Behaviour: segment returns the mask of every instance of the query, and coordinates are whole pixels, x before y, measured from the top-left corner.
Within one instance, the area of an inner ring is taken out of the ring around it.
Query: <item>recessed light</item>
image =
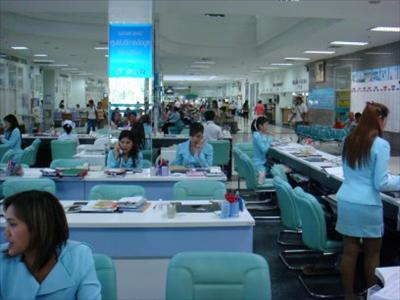
[[[36,63],[54,63],[55,61],[56,60],[44,59],[34,59],[33,62]]]
[[[302,61],[306,61],[310,60],[309,58],[297,57],[285,57],[285,60],[295,60]]]
[[[74,67],[73,67],[69,67],[67,68],[63,68],[60,70],[71,71],[76,71],[79,69]]]
[[[95,50],[108,50],[108,47],[94,47]]]
[[[259,73],[265,73],[265,71],[261,70],[252,70],[252,72]]]
[[[107,58],[110,56],[107,54],[103,55]]]
[[[193,64],[197,64],[208,65],[214,65],[215,63],[216,62],[209,60],[211,61],[205,60],[200,60],[202,61],[197,61],[193,62]]]
[[[51,65],[47,65],[50,67],[68,67],[68,64],[49,64]]]
[[[10,47],[14,50],[29,50],[29,48],[24,46],[12,46]]]
[[[330,44],[335,45],[343,45],[360,46],[364,46],[368,44],[368,42],[361,42],[345,41],[332,41],[334,42],[330,42]]]
[[[400,27],[390,26],[377,26],[379,27],[374,27],[368,30],[370,30],[370,31],[387,32],[400,32]]]
[[[307,50],[305,51],[304,52],[304,53],[311,54],[333,54],[337,53],[335,51],[331,51],[317,50]]]
[[[271,63],[272,66],[291,66],[294,64],[290,63]]]
[[[391,55],[394,53],[390,52],[365,52],[366,55]]]
[[[45,54],[34,54],[34,57],[46,57],[49,55]]]
[[[191,65],[191,68],[194,69],[207,69],[211,67],[208,65]]]
[[[362,59],[360,58],[342,58],[338,60],[345,61],[362,61]]]
[[[279,68],[277,67],[259,67],[259,69],[264,70],[279,70]]]

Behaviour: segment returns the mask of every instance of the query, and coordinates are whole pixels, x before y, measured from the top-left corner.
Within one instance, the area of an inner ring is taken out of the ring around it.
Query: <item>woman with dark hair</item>
[[[186,167],[203,168],[212,166],[213,158],[213,149],[211,145],[205,142],[203,136],[204,128],[201,123],[191,123],[189,131],[189,140],[178,145],[176,153],[176,157],[173,163],[175,165],[182,165]]]
[[[8,243],[0,245],[0,299],[101,299],[101,287],[96,274],[92,252],[89,247],[81,243],[68,240],[69,230],[64,210],[58,199],[48,192],[40,191],[27,191],[5,198],[3,205],[7,222],[5,234]]]
[[[124,168],[129,169],[142,167],[143,159],[142,153],[140,151],[132,132],[128,130],[123,130],[119,136],[119,142],[114,145],[114,151],[109,151],[107,159],[107,168]]]
[[[21,134],[17,118],[12,114],[8,114],[10,115],[5,116],[3,120],[4,122],[4,126],[5,132],[4,136],[1,140],[2,143],[7,145],[14,151],[12,160],[17,163],[20,161],[23,152],[21,148],[22,137]]]
[[[364,270],[368,288],[376,283],[374,272],[375,268],[379,266],[379,261],[382,238],[384,229],[382,201],[380,195],[380,191],[387,190],[400,190],[400,176],[393,176],[388,173],[388,166],[390,158],[390,145],[382,136],[389,111],[387,107],[378,103],[367,103],[358,126],[345,139],[342,156],[343,164],[344,181],[337,194],[338,204],[336,230],[343,235],[344,248],[341,266],[342,278],[346,299],[356,299],[353,290],[355,270],[358,256],[362,247],[364,254]]]
[[[79,144],[79,140],[77,135],[71,132],[75,126],[75,124],[73,121],[69,120],[64,120],[62,124],[62,125],[64,132],[64,133],[59,136],[58,139],[61,140],[76,140]]]
[[[267,165],[267,161],[266,156],[269,149],[272,143],[272,137],[268,133],[268,121],[266,117],[261,116],[257,118],[252,122],[251,129],[253,133],[253,139],[252,141],[254,150],[253,163],[258,173],[258,183],[263,184],[265,180],[265,177],[269,169]]]
[[[249,111],[249,107],[248,100],[245,100],[244,104],[242,106],[242,116],[244,120],[245,125],[249,124],[248,123]]]

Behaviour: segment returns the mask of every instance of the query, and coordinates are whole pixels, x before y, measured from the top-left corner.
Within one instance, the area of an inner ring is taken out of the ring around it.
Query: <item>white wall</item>
[[[86,101],[85,96],[86,98],[85,83],[85,78],[81,76],[73,76],[71,82],[71,96],[69,106],[71,108],[75,108],[77,103],[82,108],[86,107]]]

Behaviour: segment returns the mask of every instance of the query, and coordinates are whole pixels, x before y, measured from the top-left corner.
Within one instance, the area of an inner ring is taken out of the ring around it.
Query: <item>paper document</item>
[[[384,268],[377,268],[375,271],[375,275],[381,280],[384,285],[384,287],[376,291],[369,295],[368,299],[375,300],[383,300],[396,299],[400,299],[399,294],[400,296],[400,267],[386,267]]]
[[[343,170],[342,166],[337,166],[339,167],[335,167],[323,168],[324,171],[330,175],[336,176],[342,178],[343,178]]]

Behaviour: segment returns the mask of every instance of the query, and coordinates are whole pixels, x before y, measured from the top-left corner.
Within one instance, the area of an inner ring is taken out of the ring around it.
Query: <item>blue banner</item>
[[[153,76],[153,50],[152,29],[152,25],[148,24],[110,24],[109,29],[109,77],[150,78]]]
[[[332,88],[324,88],[322,89],[314,89],[310,91],[308,98],[308,107],[312,109],[317,109],[334,110],[335,108],[335,90]]]

